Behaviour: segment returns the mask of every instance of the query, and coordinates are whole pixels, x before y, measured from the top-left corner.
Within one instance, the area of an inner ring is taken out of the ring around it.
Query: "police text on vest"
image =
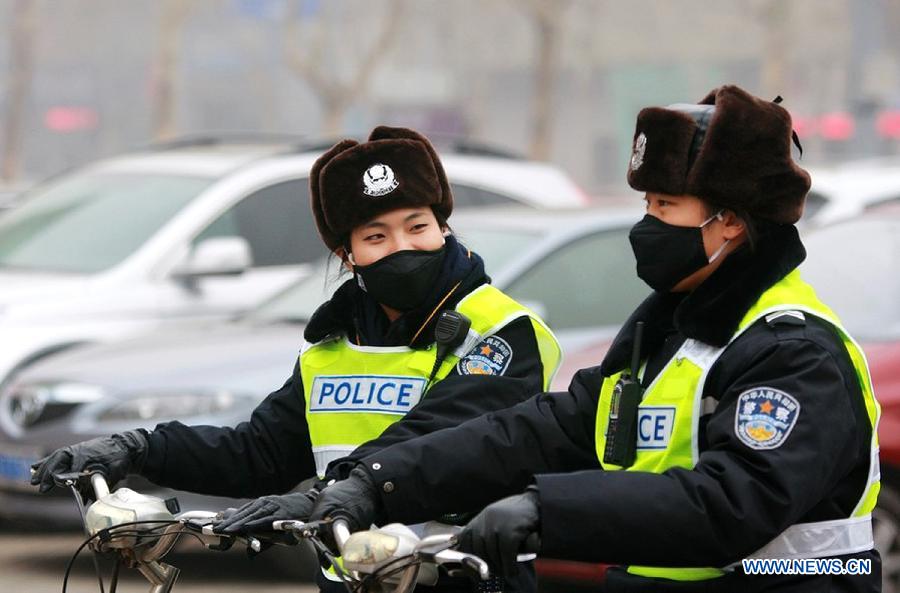
[[[667,449],[674,427],[675,407],[659,407],[641,406],[638,411],[637,426],[638,431],[637,450],[658,449]]]
[[[426,383],[425,378],[405,376],[341,375],[336,376],[316,376],[310,392],[309,412],[370,412],[406,415],[420,400]]]

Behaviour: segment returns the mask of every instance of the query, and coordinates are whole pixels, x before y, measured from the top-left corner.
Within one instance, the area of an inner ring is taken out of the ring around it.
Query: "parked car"
[[[26,369],[0,393],[0,519],[25,520],[52,518],[55,525],[78,526],[78,515],[67,492],[57,491],[40,497],[27,483],[30,463],[58,446],[136,426],[149,427],[174,417],[188,423],[232,425],[248,418],[252,409],[270,391],[283,383],[301,345],[303,324],[338,282],[339,263],[333,259],[319,262],[310,275],[245,316],[227,325],[183,324],[140,337],[81,348],[51,356]],[[590,209],[555,212],[516,209],[457,212],[451,222],[463,242],[484,256],[494,284],[538,310],[554,327],[565,351],[600,337],[611,338],[635,302],[648,292],[634,274],[634,265],[627,237],[628,228],[641,216],[640,208],[621,210]],[[583,574],[595,579],[598,567],[542,560],[539,570],[551,579]],[[183,508],[226,508],[240,501],[177,492]],[[141,491],[172,495],[140,479],[130,478],[130,485]],[[570,378],[556,374],[555,387],[564,389]]]
[[[188,319],[223,319],[245,310],[275,294],[308,272],[309,264],[325,253],[308,208],[308,172],[325,146],[275,144],[221,143],[200,139],[172,144],[96,163],[44,183],[27,193],[20,205],[0,216],[0,385],[36,360],[76,345],[113,340]],[[516,203],[538,207],[583,205],[586,196],[558,169],[544,163],[469,153],[443,156],[458,207]]]
[[[0,185],[0,213],[15,206],[24,192],[23,186],[15,185]]]
[[[893,202],[900,202],[900,157],[885,157],[848,162],[834,167],[810,168],[812,186],[807,198],[802,224],[811,227],[827,225],[856,216],[871,208]]]
[[[173,418],[189,423],[232,425],[248,418],[257,403],[286,380],[302,342],[302,326],[343,277],[338,279],[339,262],[332,258],[319,262],[310,275],[236,322],[223,325],[191,324],[161,329],[142,337],[80,348],[43,359],[24,370],[0,393],[0,516],[11,518],[53,517],[56,522],[73,522],[78,518],[66,492],[41,497],[27,484],[29,464],[56,447],[137,426],[149,427]],[[649,291],[635,276],[627,231],[641,213],[639,209],[616,211],[589,209],[565,212],[507,209],[455,213],[451,222],[464,243],[483,255],[494,284],[540,312],[555,330],[566,350],[599,336],[612,336],[633,305]],[[226,507],[234,501],[209,501],[181,493],[184,507]],[[556,385],[565,386],[569,377],[558,377]]]

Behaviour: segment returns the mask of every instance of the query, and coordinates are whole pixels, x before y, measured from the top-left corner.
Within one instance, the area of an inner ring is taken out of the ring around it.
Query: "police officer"
[[[515,555],[529,536],[539,534],[542,556],[619,564],[607,573],[605,591],[880,591],[880,559],[873,547],[871,516],[879,488],[876,424],[879,414],[863,352],[797,271],[806,254],[794,225],[801,215],[810,177],[792,160],[790,115],[776,102],[763,101],[734,86],[722,86],[697,104],[643,109],[638,116],[627,180],[633,188],[645,192],[648,213],[630,232],[639,274],[654,290],[626,322],[600,366],[579,371],[565,393],[542,394],[509,409],[379,451],[363,458],[348,480],[323,491],[311,516],[345,516],[355,528],[374,520],[412,521],[441,512],[476,509],[493,500],[460,534],[461,546],[485,557],[503,571],[515,571]],[[825,572],[872,570],[867,574],[747,574],[741,559],[836,559]]]
[[[546,325],[533,313],[490,285],[481,258],[458,242],[446,224],[453,207],[451,191],[440,160],[426,137],[404,128],[377,127],[365,143],[343,140],[318,159],[310,172],[312,210],[323,241],[354,274],[315,313],[304,331],[305,343],[290,379],[256,408],[249,421],[235,427],[187,426],[175,421],[157,425],[152,432],[139,429],[62,448],[35,465],[32,482],[49,491],[56,473],[99,467],[113,483],[134,472],[162,486],[211,495],[251,497],[284,493],[311,475],[322,479],[312,491],[260,498],[242,507],[218,527],[228,533],[269,528],[275,519],[306,518],[321,484],[344,478],[355,461],[386,446],[515,404],[547,386],[560,361],[560,346]],[[447,310],[461,314],[458,334],[436,346],[435,325]],[[533,575],[526,574],[508,587],[512,590],[533,590]],[[440,590],[459,590],[453,582]]]

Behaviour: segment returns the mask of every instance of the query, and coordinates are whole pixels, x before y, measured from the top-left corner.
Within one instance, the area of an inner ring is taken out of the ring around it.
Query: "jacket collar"
[[[642,351],[642,357],[660,347],[667,333],[673,329],[686,337],[717,347],[725,346],[734,334],[745,314],[766,290],[783,278],[805,259],[806,253],[794,225],[769,225],[763,227],[753,246],[745,244],[728,256],[719,268],[692,292],[685,294],[654,292],[634,311],[616,337],[601,366],[602,373],[608,375],[627,367],[630,359],[636,321],[645,321]]]

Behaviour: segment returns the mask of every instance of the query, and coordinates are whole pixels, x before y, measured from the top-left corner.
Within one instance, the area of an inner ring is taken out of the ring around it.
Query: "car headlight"
[[[250,397],[240,396],[229,391],[218,391],[216,392],[179,392],[163,394],[153,394],[141,395],[122,400],[100,412],[95,418],[100,422],[119,422],[123,421],[144,422],[184,419],[193,417],[217,415],[249,403]]]

